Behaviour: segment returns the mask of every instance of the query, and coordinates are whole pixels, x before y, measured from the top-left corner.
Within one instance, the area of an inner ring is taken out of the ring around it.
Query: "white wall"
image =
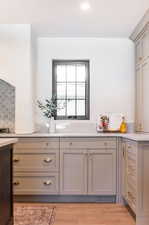
[[[100,113],[109,112],[117,112],[125,114],[128,122],[134,121],[134,45],[130,40],[126,39],[111,39],[89,38],[37,38],[37,57],[36,80],[36,99],[43,99],[52,95],[52,59],[90,59],[90,117],[91,121],[95,121],[97,117]],[[40,116],[40,114],[38,111],[36,118],[37,123],[43,122]]]
[[[33,132],[34,128],[33,102],[32,83],[33,83],[32,76],[32,72],[31,49],[31,25],[12,25],[0,25],[0,78],[10,83],[16,87],[16,110],[15,115],[16,119],[15,128],[16,133],[28,133]]]

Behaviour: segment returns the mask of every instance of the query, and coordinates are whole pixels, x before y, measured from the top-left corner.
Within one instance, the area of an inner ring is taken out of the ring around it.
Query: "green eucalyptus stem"
[[[49,118],[54,117],[55,119],[57,112],[57,110],[62,109],[64,108],[64,104],[63,106],[60,106],[60,103],[58,106],[57,101],[57,100],[55,96],[53,97],[49,100],[50,99],[45,99],[45,103],[40,102],[42,101],[37,100],[38,107],[39,107],[45,117],[51,119]]]

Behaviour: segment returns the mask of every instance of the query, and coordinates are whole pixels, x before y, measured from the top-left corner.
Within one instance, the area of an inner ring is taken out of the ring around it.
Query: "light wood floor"
[[[56,211],[56,216],[54,225],[135,225],[135,221],[134,220],[125,207],[119,204],[63,204],[59,203],[61,204],[43,204],[46,205],[55,206],[56,208],[55,213]]]

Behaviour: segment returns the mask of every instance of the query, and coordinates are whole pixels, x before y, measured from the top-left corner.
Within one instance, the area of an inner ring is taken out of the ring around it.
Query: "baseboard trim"
[[[116,203],[116,197],[115,195],[105,196],[91,196],[87,195],[81,196],[83,195],[49,195],[34,195],[36,196],[30,195],[15,195],[14,198],[14,202],[31,202],[52,203]]]

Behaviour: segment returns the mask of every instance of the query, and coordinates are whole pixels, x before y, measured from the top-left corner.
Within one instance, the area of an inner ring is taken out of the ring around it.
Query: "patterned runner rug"
[[[14,225],[53,225],[55,218],[55,207],[51,208],[51,206],[43,206],[33,205],[19,204],[15,204],[14,207]]]

